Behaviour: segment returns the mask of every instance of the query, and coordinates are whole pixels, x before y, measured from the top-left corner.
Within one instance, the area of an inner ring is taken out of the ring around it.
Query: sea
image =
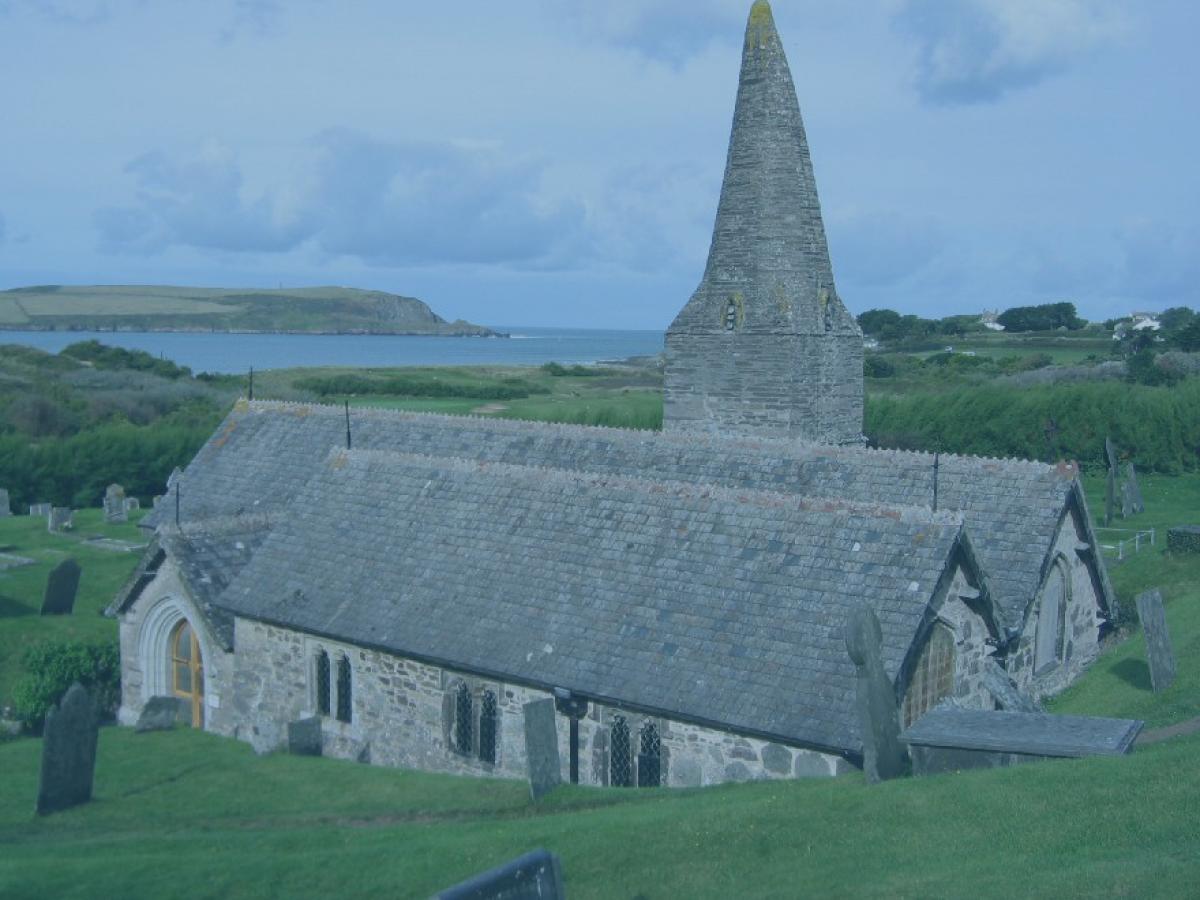
[[[109,345],[141,350],[191,368],[194,372],[239,373],[256,370],[319,366],[346,366],[369,367],[453,365],[538,365],[552,361],[566,364],[617,361],[633,357],[658,355],[663,349],[663,331],[570,329],[505,326],[492,326],[493,330],[511,335],[506,338],[379,335],[322,335],[83,331],[0,331],[0,344],[23,344],[56,353],[72,343],[93,339]]]

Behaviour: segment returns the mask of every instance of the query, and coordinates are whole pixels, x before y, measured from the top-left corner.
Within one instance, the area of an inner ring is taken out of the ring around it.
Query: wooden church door
[[[201,650],[193,628],[185,619],[176,627],[171,641],[172,663],[172,682],[174,695],[189,702],[193,727],[199,728],[203,727],[204,707],[204,676]]]

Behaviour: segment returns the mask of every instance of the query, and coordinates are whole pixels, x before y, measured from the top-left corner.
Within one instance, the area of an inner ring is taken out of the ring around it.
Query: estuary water
[[[94,339],[109,345],[141,350],[191,368],[194,372],[243,373],[251,367],[260,370],[310,366],[350,366],[377,367],[415,365],[539,365],[546,362],[585,363],[657,355],[663,351],[663,331],[569,329],[493,326],[495,330],[511,334],[509,338],[369,335],[317,335],[138,332],[32,331],[0,331],[0,344],[24,344],[55,353],[74,342]]]

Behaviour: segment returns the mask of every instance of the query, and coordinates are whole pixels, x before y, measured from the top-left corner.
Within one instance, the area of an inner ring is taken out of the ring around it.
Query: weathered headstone
[[[1118,470],[1118,461],[1116,451],[1110,437],[1106,437],[1105,442],[1105,447],[1106,463],[1109,470],[1115,474]]]
[[[38,517],[49,516],[52,506],[48,503],[38,503],[29,505],[29,516],[34,517]]]
[[[1147,658],[1151,679],[1152,688],[1155,693],[1161,692],[1172,684],[1176,676],[1176,666],[1166,621],[1161,592],[1157,588],[1139,594],[1134,598],[1145,637]]]
[[[105,521],[109,523],[127,522],[127,512],[125,506],[126,497],[124,489],[121,485],[113,483],[108,486],[103,501]]]
[[[1030,697],[1019,689],[1009,673],[995,659],[989,658],[984,663],[982,674],[982,683],[1002,710],[1032,713],[1038,713],[1043,711],[1042,707]]]
[[[1105,485],[1105,525],[1111,525],[1115,515],[1116,489],[1116,478],[1115,471],[1110,468],[1107,473]]]
[[[0,488],[0,518],[8,517],[12,515],[9,495],[7,489]]]
[[[47,814],[87,802],[91,799],[98,737],[98,715],[90,693],[76,682],[68,690],[58,707],[47,714],[45,721],[41,768],[36,808],[37,814]]]
[[[74,559],[68,558],[52,569],[48,576],[40,615],[72,615],[82,569]]]
[[[562,900],[566,897],[560,860],[557,856],[543,849],[538,849],[436,894],[433,900]]]
[[[146,702],[135,726],[135,732],[139,733],[174,729],[176,724],[191,724],[191,705],[186,699],[170,696],[154,696]]]
[[[1141,492],[1135,468],[1133,462],[1129,462],[1126,466],[1126,477],[1125,484],[1127,485],[1131,500],[1132,511],[1137,514],[1143,513],[1145,509],[1144,499]]]
[[[73,510],[68,507],[51,507],[48,516],[48,531],[51,533],[60,533],[66,530],[73,528]]]
[[[525,742],[531,797],[535,802],[559,785],[562,781],[557,729],[555,721],[555,702],[552,697],[523,704]]]
[[[321,724],[321,719],[318,715],[288,723],[287,730],[288,752],[295,755],[312,756],[321,756],[323,751],[323,742]]]
[[[1122,518],[1130,518],[1135,512],[1132,494],[1131,487],[1128,481],[1122,481],[1120,485],[1121,513]]]
[[[902,775],[905,770],[905,752],[899,740],[900,729],[895,691],[882,663],[882,631],[876,614],[869,607],[859,606],[852,610],[845,625],[844,637],[847,651],[857,670],[856,689],[856,706],[863,747],[863,770],[868,783],[875,783]]]
[[[140,510],[140,500],[136,497],[126,497],[124,503],[124,507],[127,514],[131,512]]]

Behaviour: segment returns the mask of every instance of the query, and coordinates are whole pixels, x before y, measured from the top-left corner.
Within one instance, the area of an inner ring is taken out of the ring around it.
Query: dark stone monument
[[[82,569],[74,559],[68,558],[51,570],[48,577],[41,611],[41,615],[72,615]]]
[[[844,634],[847,651],[857,670],[856,691],[856,705],[863,746],[863,770],[869,784],[903,775],[906,767],[905,752],[899,740],[899,721],[895,691],[882,663],[882,632],[877,616],[869,607],[859,606],[851,611],[846,624]]]
[[[106,523],[117,523],[126,522],[128,518],[125,504],[126,498],[124,488],[116,483],[108,485],[103,501],[105,519]]]
[[[1167,551],[1173,554],[1191,554],[1200,553],[1200,525],[1185,525],[1169,528],[1167,532]]]
[[[323,751],[323,740],[321,726],[321,720],[319,716],[314,716],[288,723],[287,730],[288,752],[295,755],[310,756],[321,756]]]
[[[565,894],[560,860],[557,856],[543,849],[538,849],[476,876],[455,886],[439,892],[433,900],[564,900]]]
[[[909,745],[915,775],[922,775],[971,769],[1006,766],[1045,759],[1129,754],[1142,727],[1142,721],[1036,713],[938,708],[929,712],[906,730],[900,738]]]
[[[9,495],[7,489],[0,489],[0,518],[9,517],[12,515]]]
[[[1009,673],[995,660],[990,658],[985,661],[982,676],[983,684],[1000,708],[1004,710],[1032,713],[1043,712],[1041,706],[1030,697],[1019,689]]]
[[[58,533],[73,528],[73,510],[70,508],[51,507],[48,516],[48,531],[51,533]]]
[[[91,800],[98,736],[98,715],[90,694],[76,682],[68,690],[58,707],[46,715],[36,812],[42,815],[63,810]]]
[[[1147,660],[1150,672],[1152,688],[1155,693],[1163,691],[1172,684],[1176,676],[1176,666],[1166,621],[1161,592],[1157,588],[1138,594],[1135,599],[1138,614],[1145,636]]]
[[[1131,503],[1133,513],[1138,514],[1143,513],[1145,509],[1144,499],[1141,492],[1135,468],[1133,463],[1129,462],[1126,466],[1126,478],[1125,483],[1129,492]]]
[[[187,725],[191,723],[191,707],[186,699],[170,696],[154,696],[146,702],[135,726],[135,733],[168,730],[173,729],[177,723]]]
[[[523,707],[526,751],[531,797],[536,801],[562,783],[561,765],[555,716],[555,701],[551,698],[526,703]]]

